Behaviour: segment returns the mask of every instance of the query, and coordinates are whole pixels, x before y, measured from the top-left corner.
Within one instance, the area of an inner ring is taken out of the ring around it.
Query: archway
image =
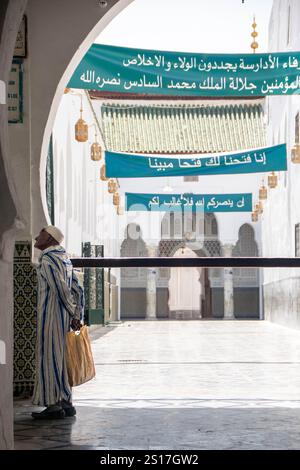
[[[138,268],[121,268],[121,319],[136,318],[145,318],[146,314],[146,292],[147,272],[147,268],[136,267]],[[139,225],[134,223],[127,224],[125,231],[125,237],[121,245],[121,257],[147,257],[148,253],[146,243],[144,242],[141,229]]]
[[[180,213],[166,213],[161,222],[161,239],[159,243],[159,255],[171,257],[178,251],[183,250],[187,247],[193,254],[200,257],[211,256],[221,257],[221,245],[218,236],[218,222],[215,214],[211,213],[206,213],[202,223],[197,223],[195,214],[189,213],[189,219],[184,221],[184,215]],[[223,315],[224,292],[223,285],[223,270],[219,268],[203,268],[201,272],[201,283],[202,287],[201,302],[201,318],[210,318],[215,317],[220,319]],[[158,312],[160,312],[160,317],[167,318],[170,316],[169,303],[169,281],[172,271],[168,268],[160,268],[159,272],[157,293],[158,303]],[[189,240],[186,239],[185,227],[189,227]]]
[[[0,372],[1,391],[0,402],[1,428],[6,431],[0,433],[0,448],[7,449],[13,448],[13,395],[12,388],[13,360],[12,354],[13,334],[12,325],[13,303],[13,253],[16,234],[31,243],[32,238],[49,220],[46,199],[45,174],[48,146],[55,115],[64,89],[75,68],[93,41],[111,20],[134,0],[113,0],[109,2],[83,2],[79,0],[65,0],[59,4],[59,16],[57,2],[43,2],[33,1],[27,4],[27,0],[17,0],[13,2],[3,1],[0,8],[1,13],[0,30],[1,35],[0,56],[0,77],[7,84],[19,27],[24,11],[30,20],[30,34],[28,38],[30,54],[30,79],[26,85],[26,114],[22,129],[17,130],[13,138],[14,144],[10,150],[6,106],[1,106],[0,113],[1,128],[0,133],[0,167],[2,174],[3,209],[1,213],[0,230],[0,290],[1,294],[0,321],[1,340],[6,344],[6,364],[1,365]],[[31,128],[30,122],[35,122]]]
[[[171,268],[170,272],[169,287],[169,318],[174,319],[188,320],[193,319],[201,319],[201,313],[203,289],[202,283],[203,281],[202,268],[184,268]],[[174,255],[176,257],[197,257],[194,251],[186,247],[176,251]]]
[[[233,271],[234,299],[234,313],[236,318],[259,318],[259,268],[234,268]],[[259,254],[258,248],[253,227],[249,224],[245,223],[240,228],[238,234],[238,239],[232,253],[234,257],[257,257]]]

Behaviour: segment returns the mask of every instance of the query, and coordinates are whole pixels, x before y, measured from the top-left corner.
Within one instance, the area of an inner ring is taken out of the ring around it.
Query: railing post
[[[156,300],[157,302],[156,295],[156,267],[151,267],[147,269],[147,282],[146,295],[147,299],[146,318],[148,320],[156,320]],[[155,257],[156,255],[157,247],[150,245],[147,248],[149,257]]]
[[[224,319],[229,320],[234,320],[234,308],[233,285],[233,271],[232,267],[225,267],[224,270]],[[228,257],[232,257],[232,253],[233,245],[231,244],[224,244],[222,247],[223,252],[223,256]]]

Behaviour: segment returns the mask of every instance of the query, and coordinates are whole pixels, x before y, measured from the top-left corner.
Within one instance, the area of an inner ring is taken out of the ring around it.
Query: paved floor
[[[93,348],[97,374],[95,379],[74,389],[74,399],[77,409],[77,417],[64,419],[58,422],[34,422],[28,414],[35,408],[28,402],[23,402],[16,406],[16,449],[258,449],[300,449],[300,332],[265,322],[253,321],[159,321],[155,322],[126,322],[114,328],[104,329],[98,340],[94,332]]]

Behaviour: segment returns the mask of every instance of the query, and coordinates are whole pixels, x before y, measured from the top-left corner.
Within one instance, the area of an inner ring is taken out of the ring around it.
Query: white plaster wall
[[[291,163],[291,149],[295,142],[295,116],[300,109],[300,96],[268,97],[266,107],[268,115],[268,144],[287,143],[288,172],[278,172],[278,187],[269,191],[269,197],[265,205],[265,210],[262,219],[262,248],[264,256],[287,256],[291,257],[295,256],[295,224],[300,222],[300,206],[297,202],[300,197],[300,188],[299,184],[300,166]],[[274,0],[269,29],[269,51],[298,51],[300,47],[300,2],[296,0]],[[274,269],[265,271],[264,280],[265,284],[287,278],[287,277],[300,275],[299,270],[295,269]],[[290,7],[290,39],[288,43],[288,13]]]
[[[119,256],[120,241],[119,232],[119,217],[112,201],[113,197],[107,190],[107,182],[100,181],[100,170],[103,160],[99,162],[92,161],[90,157],[90,148],[95,139],[94,118],[86,97],[82,92],[83,102],[83,118],[89,126],[89,138],[87,142],[82,143],[75,140],[75,126],[80,114],[80,96],[68,93],[63,96],[58,109],[53,129],[53,149],[55,224],[60,227],[65,235],[64,243],[67,250],[72,256],[81,256],[81,247],[83,242],[90,242],[94,244],[104,244],[104,256]],[[101,143],[101,138],[97,129],[99,143]]]
[[[20,211],[23,215],[25,225],[23,230],[18,235],[18,239],[30,239],[30,226],[31,210],[30,187],[30,131],[31,127],[30,116],[30,108],[29,104],[30,100],[30,89],[29,72],[30,68],[29,61],[26,57],[23,61],[23,123],[12,123],[8,125],[9,146],[11,162],[10,163],[18,185],[22,179],[22,191],[18,188],[19,203]]]
[[[278,172],[278,187],[270,191],[270,196],[267,201],[262,219],[262,248],[263,256],[272,257],[295,257],[295,224],[300,223],[300,207],[298,203],[300,196],[300,166],[291,163],[291,149],[295,142],[295,116],[300,110],[300,96],[268,97],[266,106],[268,117],[268,144],[287,143],[288,172]],[[300,328],[300,316],[298,304],[298,289],[300,270],[295,268],[281,269],[264,269],[264,294],[266,318],[296,328]],[[274,0],[269,27],[269,50],[273,52],[278,51],[300,51],[300,2],[296,0]],[[290,32],[288,35],[288,22]]]
[[[13,449],[13,443],[13,264],[14,242],[19,230],[23,228],[25,219],[22,210],[22,198],[18,186],[18,177],[16,165],[10,158],[8,127],[8,116],[6,103],[2,102],[0,106],[0,296],[1,300],[0,305],[0,385],[0,449]],[[8,2],[2,2],[0,6],[0,80],[4,83],[6,90],[8,82],[15,41],[20,23],[26,6],[26,0],[16,0]]]

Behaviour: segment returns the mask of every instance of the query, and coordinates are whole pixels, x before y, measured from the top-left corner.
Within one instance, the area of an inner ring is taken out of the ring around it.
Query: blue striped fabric
[[[82,319],[84,306],[84,300],[83,291],[74,272],[72,264],[64,249],[60,246],[53,246],[43,251],[39,259],[40,263],[37,269],[38,281],[38,310],[36,356],[36,376],[33,400],[33,405],[48,406],[55,404],[63,399],[67,400],[71,399],[71,388],[68,382],[65,351],[65,342],[66,334],[70,329],[71,318]]]

